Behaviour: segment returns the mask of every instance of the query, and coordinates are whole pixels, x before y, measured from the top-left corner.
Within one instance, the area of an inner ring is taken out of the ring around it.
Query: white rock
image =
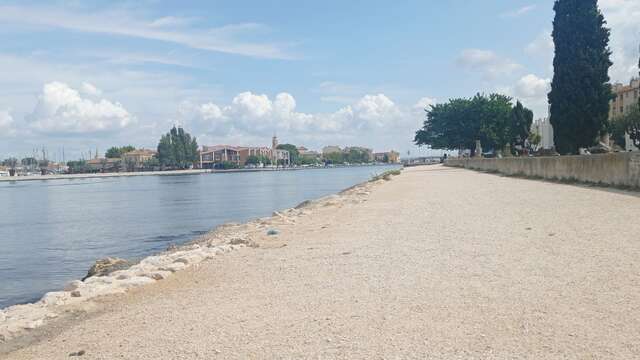
[[[60,291],[56,292],[50,292],[45,294],[40,301],[42,303],[47,306],[54,306],[63,305],[70,295],[68,292]]]

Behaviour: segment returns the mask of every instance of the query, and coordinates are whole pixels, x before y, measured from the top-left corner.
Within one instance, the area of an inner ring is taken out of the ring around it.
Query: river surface
[[[70,280],[82,278],[95,260],[109,256],[133,259],[142,257],[164,250],[171,244],[180,244],[209,231],[218,225],[229,222],[243,222],[259,217],[269,216],[273,211],[292,207],[303,201],[329,195],[368,179],[390,168],[380,166],[315,169],[297,171],[280,171],[169,176],[156,176],[77,179],[0,183],[0,309],[15,304],[35,301],[48,291],[60,290]]]

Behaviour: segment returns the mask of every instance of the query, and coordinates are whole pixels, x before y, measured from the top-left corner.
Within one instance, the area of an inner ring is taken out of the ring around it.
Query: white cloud
[[[13,118],[9,112],[5,110],[0,110],[0,138],[13,136],[15,133],[14,122]]]
[[[29,26],[35,29],[52,28],[81,32],[115,35],[178,44],[189,48],[262,58],[289,59],[294,57],[287,53],[282,45],[266,42],[251,42],[239,40],[237,35],[251,31],[260,30],[265,27],[255,24],[234,24],[212,29],[202,29],[194,27],[184,27],[190,22],[183,18],[167,17],[154,20],[148,20],[123,11],[96,11],[91,13],[87,12],[73,11],[57,7],[35,6],[0,6],[0,20],[5,28],[10,25]]]
[[[237,95],[226,106],[208,102],[199,105],[187,103],[183,104],[180,114],[184,118],[184,122],[206,141],[228,142],[233,141],[249,143],[266,139],[274,132],[287,141],[302,143],[312,146],[333,143],[372,145],[372,138],[394,137],[398,143],[406,144],[414,132],[421,124],[423,113],[416,113],[412,107],[404,108],[396,104],[384,94],[367,94],[351,104],[329,113],[306,113],[298,111],[295,98],[289,93],[279,93],[272,99],[264,94],[255,94],[251,92],[244,92]],[[418,104],[426,104],[435,100],[428,98],[419,99]]]
[[[506,12],[502,14],[501,13],[501,17],[508,18],[513,18],[522,16],[536,9],[536,5],[528,5],[517,9]]]
[[[545,99],[550,89],[551,80],[547,78],[540,78],[533,74],[528,74],[518,80],[515,86],[514,90],[515,90],[514,94],[515,96],[527,99],[538,99],[544,97]]]
[[[426,97],[422,97],[424,98],[419,99],[413,107],[413,109],[422,113],[426,109],[430,106],[436,104],[437,102],[435,98]]]
[[[611,29],[611,37],[610,46],[612,50],[612,60],[614,64],[610,70],[610,75],[613,82],[628,82],[630,78],[638,76],[638,44],[640,41],[640,24],[637,20],[640,16],[640,1],[634,0],[600,0],[599,3],[608,25]]]
[[[551,79],[539,77],[533,74],[527,74],[516,81],[514,85],[510,86],[501,86],[496,90],[500,92],[515,97],[516,100],[520,100],[523,104],[525,106],[531,109],[536,117],[543,117],[547,115],[548,107],[547,95],[550,90]]]
[[[100,96],[103,92],[92,84],[87,82],[83,82],[81,87],[83,92],[88,95],[95,96]]]
[[[135,120],[132,116],[121,104],[102,99],[95,101],[81,97],[80,93],[63,82],[51,82],[44,85],[33,112],[26,117],[31,129],[49,135],[97,133],[117,131],[130,125]]]
[[[523,68],[521,65],[508,58],[500,56],[490,50],[474,49],[466,49],[462,51],[457,60],[458,65],[468,70],[481,72],[485,78],[492,79],[501,76],[510,75]]]

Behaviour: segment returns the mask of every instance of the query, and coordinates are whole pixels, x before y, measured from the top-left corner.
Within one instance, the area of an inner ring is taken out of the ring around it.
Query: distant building
[[[392,164],[400,163],[400,155],[397,151],[392,150],[388,152],[382,152],[374,153],[373,155],[374,161],[379,162],[391,163]]]
[[[553,128],[548,117],[536,120],[532,123],[531,132],[540,135],[541,140],[538,146],[542,149],[550,149],[554,148],[554,137]]]
[[[638,100],[640,96],[639,92],[640,90],[640,79],[635,78],[630,81],[629,85],[625,85],[618,83],[614,84],[612,88],[615,98],[610,102],[609,117],[610,121],[627,113],[633,107],[638,105]],[[637,151],[638,149],[634,146],[627,133],[625,141],[627,151]]]
[[[153,150],[145,149],[138,149],[123,154],[121,159],[123,163],[127,164],[129,163],[134,164],[135,168],[142,167],[144,163],[156,156],[157,152]]]
[[[203,146],[203,148],[200,152],[200,167],[204,169],[211,169],[215,168],[215,165],[225,162],[231,162],[235,163],[239,166],[241,165],[240,160],[240,153],[241,147],[226,145],[217,145],[213,146]]]
[[[91,170],[98,172],[116,172],[121,170],[122,163],[120,158],[95,158],[90,160],[86,161],[87,164]]]
[[[250,156],[263,157],[263,158],[272,159],[272,150],[268,147],[239,147],[239,161],[241,165],[244,165]]]
[[[322,150],[322,154],[325,155],[327,155],[333,153],[340,153],[344,151],[338,146],[325,146]]]

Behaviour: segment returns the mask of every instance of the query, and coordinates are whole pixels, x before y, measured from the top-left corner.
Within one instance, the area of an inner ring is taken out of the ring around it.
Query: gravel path
[[[81,359],[372,359],[607,359],[640,359],[640,198],[637,194],[518,179],[434,166],[407,169],[393,180],[376,186],[364,204],[347,203],[318,208],[292,225],[281,226],[279,236],[259,240],[261,247],[228,253],[152,285],[99,302],[87,318],[54,328],[39,342],[4,356],[10,359],[74,359],[69,354],[83,351]]]

